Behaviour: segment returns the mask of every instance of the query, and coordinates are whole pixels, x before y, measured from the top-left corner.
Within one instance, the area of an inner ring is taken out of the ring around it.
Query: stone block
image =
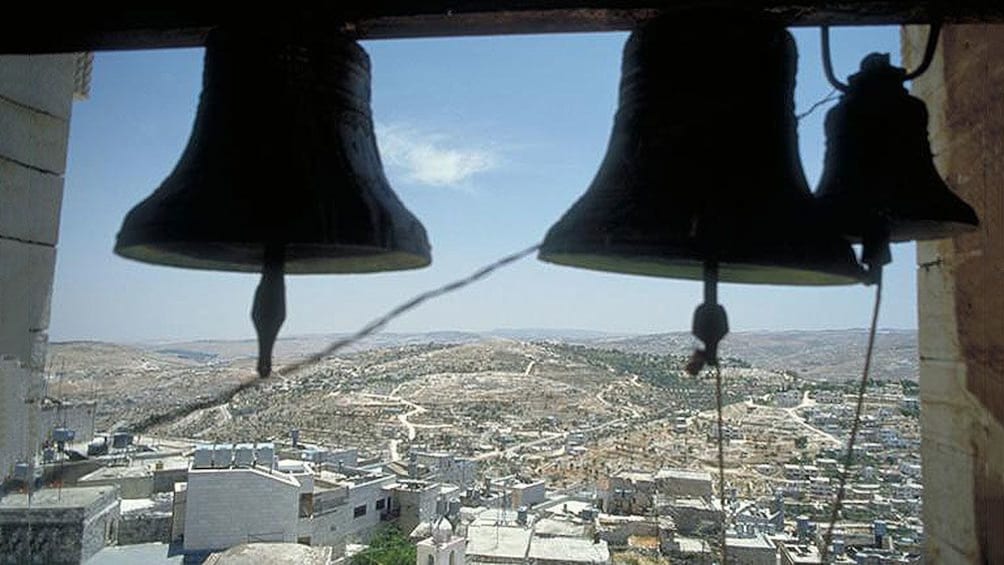
[[[65,120],[69,119],[75,83],[76,54],[52,54],[50,55],[8,55],[0,56],[0,96],[29,107]]]
[[[44,352],[44,331],[48,326],[51,295],[55,262],[55,249],[49,246],[26,243],[0,238],[0,352],[15,355],[25,366],[32,366],[34,357],[39,357],[39,342]]]
[[[0,236],[30,242],[53,245],[57,242],[63,186],[63,177],[43,172],[0,158]]]
[[[0,156],[10,159],[37,169],[61,175],[65,172],[69,126],[68,120],[37,111],[0,98]]]
[[[973,517],[975,511],[973,497],[973,458],[959,451],[935,442],[927,441],[926,432],[922,443],[923,485],[938,485],[937,488],[924,488],[923,519],[926,534],[930,537],[928,544],[947,545],[961,553],[973,557],[967,562],[975,563],[978,549]]]
[[[948,361],[960,360],[960,350],[955,302],[955,285],[953,279],[954,267],[948,262],[918,267],[917,288],[919,310],[918,352],[921,359]]]
[[[923,359],[920,363],[920,396],[925,410],[928,403],[943,403],[964,406],[968,405],[970,401],[967,392],[965,365],[960,362]]]
[[[939,445],[970,458],[974,457],[976,452],[973,434],[975,430],[973,416],[974,408],[963,404],[925,401],[922,407],[920,416],[923,441],[935,445]]]

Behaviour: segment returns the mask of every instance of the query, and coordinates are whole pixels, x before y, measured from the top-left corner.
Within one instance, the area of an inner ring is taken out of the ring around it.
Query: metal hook
[[[914,71],[906,73],[904,81],[912,80],[923,74],[929,67],[933,60],[933,56],[936,49],[942,23],[939,18],[931,23],[927,42],[922,62]],[[821,29],[821,41],[823,65],[826,78],[833,87],[841,92],[847,92],[848,85],[839,81],[836,77],[833,70],[830,45],[829,26],[823,25]]]
[[[921,75],[927,70],[933,60],[934,53],[936,49],[941,26],[940,19],[931,23],[927,43],[925,50],[923,59],[920,65],[913,71],[906,74],[905,80],[912,80]]]
[[[821,43],[824,72],[829,83],[837,90],[841,92],[846,92],[849,86],[839,81],[834,74],[833,69],[830,52],[830,47],[829,26],[825,25],[821,27]]]

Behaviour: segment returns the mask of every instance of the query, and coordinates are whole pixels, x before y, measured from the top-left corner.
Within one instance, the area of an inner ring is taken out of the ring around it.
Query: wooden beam
[[[5,19],[5,28],[0,35],[0,53],[40,53],[127,49],[142,49],[201,46],[208,30],[218,25],[238,25],[267,30],[288,28],[313,33],[344,33],[360,39],[369,39],[628,30],[659,13],[673,13],[713,25],[713,15],[700,21],[692,14],[695,7],[709,10],[756,9],[791,26],[842,25],[865,25],[923,23],[937,17],[949,23],[1004,22],[1004,2],[981,0],[649,0],[637,1],[613,0],[431,0],[406,2],[399,0],[347,0],[323,6],[292,6],[285,10],[232,10],[213,5],[205,6],[184,5],[172,8],[129,7],[117,9],[94,3],[77,3],[57,8],[45,4],[36,8],[22,6]]]

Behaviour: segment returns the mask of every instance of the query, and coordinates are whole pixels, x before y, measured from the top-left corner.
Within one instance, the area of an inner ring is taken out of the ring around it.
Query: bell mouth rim
[[[704,280],[704,260],[699,258],[669,257],[643,253],[625,254],[582,253],[541,249],[537,258],[544,262],[564,266],[611,273],[686,280]],[[724,259],[718,263],[720,283],[805,286],[838,286],[864,283],[864,272],[842,274],[834,272],[780,264],[770,265]]]
[[[394,249],[373,245],[358,245],[311,243],[289,243],[284,245],[284,274],[361,274],[418,269],[431,265],[431,256],[427,249]],[[189,242],[116,244],[114,251],[119,257],[155,265],[213,271],[259,273],[263,270],[265,243],[211,242]]]

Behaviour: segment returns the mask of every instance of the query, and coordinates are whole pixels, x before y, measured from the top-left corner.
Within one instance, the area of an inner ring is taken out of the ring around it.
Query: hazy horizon
[[[373,112],[383,165],[397,195],[428,229],[434,263],[426,269],[376,274],[287,277],[287,319],[280,336],[351,332],[416,294],[464,276],[484,264],[536,242],[586,189],[605,154],[614,115],[624,33],[366,41],[373,68]],[[202,77],[202,49],[175,49],[143,52],[99,52],[95,57],[90,100],[74,103],[49,334],[54,342],[85,340],[139,342],[152,340],[245,339],[254,335],[248,313],[258,276],[160,267],[125,260],[112,254],[115,235],[126,212],[149,194],[174,167],[190,135]],[[391,332],[427,332],[440,327],[474,332],[507,327],[587,328],[614,333],[648,334],[687,330],[702,293],[700,282],[610,274],[549,265],[529,257],[470,287],[428,303],[398,319],[386,329]],[[734,331],[867,327],[874,291],[864,286],[813,288],[722,284],[719,293]],[[894,263],[886,268],[881,326],[913,329],[917,325],[914,245],[902,244],[893,247]],[[899,28],[865,27],[833,30],[834,66],[841,77],[856,71],[860,59],[870,51],[886,51],[899,61]],[[800,52],[795,111],[803,112],[831,92],[821,68],[818,29],[792,29]],[[825,146],[822,128],[826,105],[799,122],[800,154],[810,186],[819,178]]]

